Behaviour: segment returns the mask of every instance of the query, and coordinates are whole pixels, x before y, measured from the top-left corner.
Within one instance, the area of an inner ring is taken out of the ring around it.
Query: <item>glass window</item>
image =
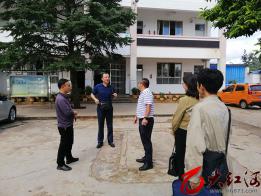
[[[195,27],[195,32],[196,36],[205,36],[205,24],[196,24]]]
[[[223,91],[226,92],[233,92],[235,86],[233,85],[228,87]]]
[[[137,24],[137,34],[143,34],[143,21],[138,21]]]
[[[183,33],[183,23],[181,22],[175,22],[175,35],[182,35]]]
[[[169,75],[169,64],[163,64],[162,67],[162,71],[163,75],[162,73],[163,77],[168,77]]]
[[[169,21],[163,21],[163,35],[170,35],[170,28]]]
[[[245,90],[244,86],[239,85],[236,87],[236,91],[244,91]]]
[[[250,86],[250,90],[253,91],[261,91],[261,85],[252,85],[254,86]]]
[[[175,75],[173,76],[177,77],[181,77],[181,73],[182,65],[180,64],[175,64]]]
[[[171,21],[163,21],[159,20],[158,23],[158,29],[157,31],[159,35],[182,35],[183,33],[183,22]]]
[[[180,84],[181,82],[182,69],[182,65],[181,64],[171,63],[158,63],[157,66],[157,84]]]
[[[58,83],[59,77],[57,76],[51,76],[50,79],[50,83]]]

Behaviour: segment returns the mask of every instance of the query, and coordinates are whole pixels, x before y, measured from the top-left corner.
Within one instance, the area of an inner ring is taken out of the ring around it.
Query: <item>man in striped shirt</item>
[[[140,83],[139,81],[138,87],[141,93],[140,94],[138,101],[135,120],[134,123],[136,124],[138,120],[139,122],[139,130],[141,139],[145,152],[145,156],[140,159],[135,160],[140,163],[143,163],[143,166],[138,169],[142,171],[148,170],[153,168],[152,156],[153,152],[152,147],[151,136],[154,123],[154,102],[153,95],[149,88],[149,80],[145,78],[144,77]]]

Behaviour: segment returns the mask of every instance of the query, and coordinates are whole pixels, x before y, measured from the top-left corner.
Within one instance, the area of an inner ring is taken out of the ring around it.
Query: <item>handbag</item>
[[[169,175],[177,177],[179,175],[177,170],[176,167],[175,162],[176,164],[176,158],[175,147],[175,143],[173,149],[173,150],[171,155],[169,159],[169,163],[168,172],[167,172]]]
[[[172,153],[169,159],[169,164],[168,171],[167,173],[172,176],[178,177],[180,174],[181,173],[177,170],[176,163],[176,159],[177,159],[175,151],[175,144],[174,142],[174,146],[172,152]],[[183,117],[188,110],[192,108],[191,107],[187,109],[183,112],[182,117],[183,119]]]
[[[203,165],[202,176],[205,180],[205,184],[210,188],[212,188],[221,189],[226,181],[227,177],[229,174],[228,166],[226,158],[228,149],[228,146],[231,127],[231,112],[229,108],[228,107],[229,117],[228,127],[226,143],[226,148],[225,153],[221,152],[212,151],[206,150],[203,155]]]

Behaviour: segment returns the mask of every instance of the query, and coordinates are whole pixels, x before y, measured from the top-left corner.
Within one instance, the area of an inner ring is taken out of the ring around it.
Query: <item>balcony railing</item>
[[[208,48],[219,48],[219,38],[215,37],[211,37],[203,36],[205,37],[199,36],[168,36],[164,35],[138,34],[137,37],[137,45],[140,46],[149,46],[168,47],[179,47]]]

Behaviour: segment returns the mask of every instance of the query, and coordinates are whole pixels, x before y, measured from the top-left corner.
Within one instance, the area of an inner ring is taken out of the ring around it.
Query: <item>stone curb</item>
[[[53,120],[57,118],[54,116],[46,117],[34,116],[36,117],[24,116],[19,116],[18,115],[17,120]],[[89,116],[78,116],[77,120],[78,119],[83,120],[91,119],[95,119],[98,117],[96,116],[91,115]],[[133,118],[136,116],[132,115],[114,115],[114,118],[118,119],[123,118]],[[156,114],[155,117],[172,117],[172,114]]]

